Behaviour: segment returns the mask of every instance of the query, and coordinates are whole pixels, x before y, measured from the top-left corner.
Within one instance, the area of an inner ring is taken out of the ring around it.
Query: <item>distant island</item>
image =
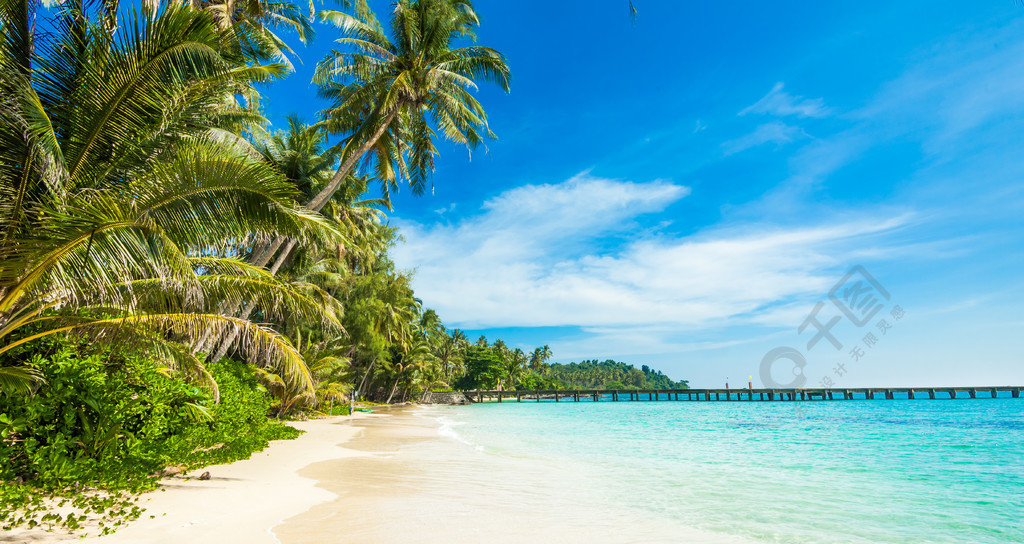
[[[464,352],[464,374],[452,381],[453,388],[460,390],[482,389],[529,390],[590,389],[624,390],[631,389],[650,389],[673,390],[685,389],[689,387],[687,380],[674,381],[661,372],[643,364],[639,369],[627,363],[611,360],[584,360],[578,363],[546,363],[551,350],[546,346],[534,350],[527,363],[523,365],[524,355],[518,350],[509,351],[500,340],[488,347],[484,337],[476,345],[467,347]]]

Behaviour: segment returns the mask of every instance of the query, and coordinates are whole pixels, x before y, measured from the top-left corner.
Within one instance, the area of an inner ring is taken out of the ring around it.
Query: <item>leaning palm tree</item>
[[[391,369],[395,378],[385,402],[390,403],[403,380],[409,380],[414,374],[425,370],[436,361],[430,350],[429,344],[422,335],[418,335],[411,341],[398,346],[391,365]]]
[[[492,48],[478,46],[452,47],[459,38],[474,37],[479,21],[468,2],[447,0],[400,0],[393,7],[390,39],[362,0],[356,1],[353,13],[330,10],[320,11],[320,18],[345,32],[337,41],[346,50],[333,50],[317,65],[314,80],[334,104],[323,113],[330,129],[350,133],[347,157],[326,187],[307,204],[308,209],[319,209],[360,159],[385,132],[399,133],[400,128],[408,131],[408,180],[416,193],[422,192],[432,170],[435,152],[432,141],[436,130],[445,138],[473,149],[487,136],[493,137],[482,106],[471,93],[478,88],[474,80],[494,82],[507,92],[509,88],[509,70],[503,56]]]
[[[524,352],[517,347],[514,351],[510,352],[507,358],[503,362],[503,369],[507,378],[507,383],[509,388],[515,388],[519,383],[526,368],[527,358]]]
[[[249,0],[190,0],[185,4],[205,11],[212,16],[218,28],[225,37],[223,43],[227,50],[239,56],[247,64],[258,64],[268,61],[279,62],[291,67],[288,55],[294,53],[284,40],[277,34],[281,30],[292,31],[304,45],[313,39],[315,32],[312,24],[313,8],[312,1],[308,5],[308,12],[293,3],[286,1]],[[162,4],[177,3],[173,0],[143,0],[143,4],[154,10]]]
[[[344,35],[336,41],[345,46],[346,50],[334,50],[318,64],[314,79],[333,105],[323,113],[331,129],[350,133],[349,153],[332,180],[308,205],[313,210],[322,204],[355,163],[386,131],[396,135],[403,129],[408,132],[408,180],[415,192],[422,193],[432,170],[434,157],[433,138],[436,130],[444,138],[473,149],[487,136],[493,137],[482,106],[471,93],[477,89],[475,79],[496,83],[507,92],[509,87],[509,70],[502,55],[492,48],[477,46],[455,48],[452,43],[463,37],[474,37],[478,19],[468,3],[449,0],[400,0],[393,8],[390,39],[384,32],[371,11],[358,1],[352,14],[328,9],[320,13],[321,19],[343,29]]]
[[[260,268],[218,254],[251,238],[284,232],[301,238],[332,239],[338,234],[328,220],[297,208],[294,188],[273,169],[214,136],[254,115],[236,105],[231,97],[281,73],[281,66],[241,67],[221,54],[222,35],[209,14],[179,6],[127,14],[116,38],[113,25],[90,23],[96,16],[80,4],[64,3],[50,22],[59,31],[48,39],[38,39],[34,30],[36,3],[0,0],[0,23],[7,39],[0,43],[0,223],[0,354],[41,337],[57,334],[79,334],[95,340],[132,342],[211,381],[189,346],[207,328],[238,332],[238,348],[254,362],[275,368],[298,390],[313,387],[303,358],[285,337],[264,326],[215,311],[238,300],[257,305],[263,314],[296,319],[315,318],[327,327],[339,326],[337,306],[316,286],[285,284]],[[99,15],[105,22],[111,15],[105,10]]]
[[[305,245],[295,256],[288,253],[301,239],[292,237],[285,249],[269,268],[270,273],[316,283],[333,291],[339,288],[337,277],[358,268],[357,264],[371,264],[375,256],[385,250],[385,238],[380,236],[379,231],[385,210],[390,210],[390,201],[384,198],[363,198],[370,181],[364,177],[349,176],[322,212],[334,225],[341,235],[329,246]],[[327,136],[320,123],[308,125],[291,115],[287,118],[288,128],[257,140],[254,147],[265,162],[281,172],[307,200],[327,182],[335,165],[340,146],[327,147]],[[235,332],[221,338],[214,330],[206,332],[200,351],[211,352],[213,362],[222,358],[235,343]],[[224,309],[224,313],[247,319],[254,310],[254,305],[246,305],[243,301]],[[326,280],[331,284],[317,283]]]
[[[306,124],[296,115],[290,115],[285,118],[287,127],[257,140],[253,145],[264,161],[277,169],[292,182],[305,200],[311,198],[318,188],[324,184],[333,170],[341,150],[340,146],[328,147],[323,123]]]
[[[466,145],[471,151],[486,137],[493,137],[483,108],[473,95],[479,80],[497,83],[505,92],[509,90],[510,72],[503,55],[492,48],[473,45],[462,47],[454,46],[459,39],[474,38],[479,22],[470,2],[455,0],[398,0],[394,5],[391,20],[391,35],[386,34],[365,0],[347,0],[351,12],[325,9],[318,14],[322,20],[342,30],[343,36],[336,41],[344,48],[331,51],[317,66],[313,80],[333,105],[322,113],[331,132],[347,134],[344,158],[330,180],[305,206],[307,210],[318,211],[323,208],[357,165],[384,137],[405,145],[397,171],[403,174],[415,193],[422,193],[432,172],[435,154],[434,139],[438,133],[447,140]],[[278,237],[255,258],[254,263],[263,267],[285,243],[285,237]]]

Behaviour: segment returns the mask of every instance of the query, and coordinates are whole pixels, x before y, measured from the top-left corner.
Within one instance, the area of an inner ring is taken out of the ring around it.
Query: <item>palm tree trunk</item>
[[[376,361],[376,355],[371,360],[371,362],[366,371],[360,383],[359,390],[363,390],[366,380]]]
[[[398,383],[401,378],[401,370],[397,376],[390,393],[385,403],[388,404],[390,403],[396,391]]]
[[[344,160],[328,184],[304,206],[304,210],[315,211],[320,211],[337,190],[341,183],[355,167],[358,162],[369,149],[374,146],[397,116],[398,110],[396,107],[384,120],[370,139],[365,142],[353,153]],[[286,237],[279,235],[262,252],[252,263],[256,266],[265,266],[285,241]],[[212,361],[216,362],[223,357],[237,336],[238,331],[232,331],[222,342]],[[270,271],[274,275],[295,247],[296,241],[292,240],[281,252]],[[202,351],[216,343],[216,339],[212,339],[208,342],[204,340],[195,352]],[[227,315],[235,315],[239,309],[237,305]],[[248,319],[252,309],[243,318]]]
[[[365,153],[374,146],[387,129],[397,115],[397,109],[394,109],[369,140],[365,142],[343,162],[328,184],[304,206],[304,210],[315,211],[320,211],[334,194],[344,179],[348,176]],[[271,250],[264,261],[256,264],[263,267],[271,256],[284,241],[286,237],[278,236],[275,240]],[[279,254],[277,263],[282,263],[289,255],[296,243],[292,242]],[[271,271],[276,273],[276,268]]]
[[[335,193],[340,185],[367,151],[374,146],[394,120],[398,112],[398,108],[394,108],[388,115],[369,140],[365,142],[343,162],[330,181],[304,208],[313,211],[319,211]]]
[[[276,273],[281,267],[289,255],[291,250],[297,245],[297,239],[291,239],[281,252],[278,258],[272,266],[270,270],[272,274]]]
[[[265,243],[255,249],[252,255],[252,264],[261,267],[266,265],[285,239],[279,236],[272,241]],[[213,333],[213,329],[209,328],[196,344],[192,351],[193,354],[201,352],[209,353],[222,339]],[[223,306],[217,310],[223,315],[230,316],[237,315],[242,303],[237,303],[230,306]],[[229,340],[220,342],[221,348],[213,361],[219,360],[227,350],[229,345],[237,336],[237,332],[231,332]],[[277,268],[273,268],[272,273],[276,273]],[[247,319],[252,310],[244,317]],[[280,267],[280,263],[275,263],[276,267]]]
[[[210,361],[215,363],[221,359],[225,354],[239,334],[239,329],[232,330],[226,339],[221,343],[220,347],[214,356]],[[279,257],[275,262],[270,269],[270,274],[275,274],[279,270],[288,254],[297,243],[296,239],[291,239]],[[248,319],[251,315],[254,309],[250,306],[249,310],[241,318]],[[237,310],[237,306],[232,313],[232,316]],[[269,255],[273,253],[269,251],[265,254]],[[277,251],[275,246],[274,251]]]

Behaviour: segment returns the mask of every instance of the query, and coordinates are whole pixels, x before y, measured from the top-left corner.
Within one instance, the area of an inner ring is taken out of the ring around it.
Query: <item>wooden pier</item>
[[[1020,398],[1024,386],[987,386],[983,387],[909,387],[863,388],[733,389],[635,390],[542,390],[522,391],[474,390],[461,392],[473,402],[497,401],[539,402],[660,401],[811,401],[834,400],[886,400]]]

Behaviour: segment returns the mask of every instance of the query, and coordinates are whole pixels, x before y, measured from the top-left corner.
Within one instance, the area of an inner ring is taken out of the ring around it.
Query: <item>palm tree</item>
[[[0,345],[0,353],[51,334],[80,334],[96,340],[131,341],[211,381],[199,361],[185,345],[209,327],[238,333],[238,347],[255,362],[276,368],[297,391],[312,388],[307,366],[293,344],[272,329],[241,319],[221,315],[214,309],[238,300],[254,301],[263,313],[283,319],[314,319],[331,328],[340,324],[336,309],[320,290],[284,284],[265,271],[231,258],[215,257],[224,246],[235,245],[257,234],[286,233],[306,239],[330,240],[337,234],[327,220],[296,208],[294,189],[273,170],[213,136],[251,116],[230,98],[282,72],[280,66],[239,67],[220,53],[221,35],[209,14],[171,4],[159,12],[128,13],[116,39],[111,24],[94,25],[82,5],[68,4],[53,17],[54,39],[36,42],[33,28],[37,3],[0,0],[0,23],[7,37],[0,45],[0,94],[8,100],[0,111]],[[99,17],[108,22],[111,13],[102,10]]]
[[[361,267],[372,267],[378,256],[386,250],[389,237],[381,235],[380,225],[391,205],[389,198],[364,198],[370,179],[349,175],[320,213],[334,221],[344,236],[331,247],[314,247],[304,252],[306,259],[320,264],[320,270],[326,273],[328,268],[334,268],[333,274],[343,273],[346,264],[354,272]],[[322,122],[307,126],[297,116],[288,116],[288,128],[257,139],[254,148],[266,162],[281,171],[301,192],[305,201],[327,183],[330,178],[342,146],[327,147],[327,136]],[[215,361],[224,356],[234,340],[232,336],[222,339],[209,330],[201,349],[213,353],[211,360]],[[271,274],[277,274],[292,259],[292,249],[298,247],[299,238],[291,238],[269,268]],[[259,266],[265,265],[271,254],[267,249],[270,243],[252,247],[249,258]],[[242,304],[223,310],[228,315],[238,315],[244,319],[251,315],[252,305],[248,306],[239,314]],[[374,150],[375,154],[392,154],[391,142],[382,140]],[[383,178],[385,186],[393,182],[393,172],[379,171],[376,176]],[[339,266],[329,266],[333,262]]]
[[[396,159],[415,194],[423,191],[433,169],[435,134],[473,150],[486,137],[492,137],[484,109],[472,94],[477,88],[476,80],[492,81],[508,92],[510,72],[502,54],[491,48],[479,46],[452,47],[458,39],[473,38],[479,22],[470,2],[463,0],[398,0],[393,7],[390,38],[364,0],[351,0],[352,13],[333,10],[320,11],[320,19],[342,30],[343,36],[337,40],[346,49],[331,51],[317,66],[314,78],[324,97],[332,101],[332,106],[322,114],[331,132],[348,134],[342,162],[328,183],[306,205],[307,210],[320,211],[364,156],[385,137],[396,144],[405,143],[403,153]],[[277,237],[254,263],[264,266],[285,242],[285,237]]]
[[[296,5],[286,1],[246,0],[187,0],[186,5],[206,11],[214,20],[218,28],[225,37],[226,53],[240,56],[244,63],[259,64],[270,60],[292,66],[287,54],[295,54],[274,31],[281,29],[293,31],[303,44],[308,44],[315,34],[312,23],[313,9],[312,1],[308,6],[308,14]],[[155,0],[143,0],[143,5],[156,12],[161,3],[170,4],[174,2]]]
[[[509,388],[515,388],[519,382],[526,367],[527,359],[525,354],[521,349],[517,348],[510,353],[508,358],[504,360],[504,368],[508,383]]]
[[[512,352],[508,347],[503,340],[497,339],[491,344],[491,348],[498,357],[504,361],[510,360]]]
[[[395,379],[385,403],[390,403],[396,392],[400,381],[404,378],[408,378],[415,372],[424,370],[433,360],[429,345],[424,337],[420,336],[411,342],[400,345],[395,360],[393,364]]]
[[[464,350],[470,344],[467,336],[463,330],[457,329],[453,329],[450,336],[459,348],[460,350]]]
[[[345,51],[333,50],[318,64],[314,79],[333,104],[324,114],[330,128],[351,133],[349,147],[355,151],[348,154],[329,184],[308,204],[309,209],[319,209],[361,157],[387,130],[397,134],[400,127],[408,131],[409,181],[415,192],[422,192],[432,169],[434,151],[432,141],[435,130],[448,140],[474,148],[487,136],[492,136],[483,108],[470,92],[477,88],[474,78],[496,83],[507,92],[509,88],[509,70],[502,55],[492,48],[477,46],[453,48],[453,42],[460,38],[473,37],[479,22],[469,2],[446,0],[400,0],[394,5],[391,22],[392,37],[388,37],[363,1],[353,2],[356,8],[352,14],[331,10],[320,11],[321,19],[342,29],[344,34],[337,42],[348,47]]]
[[[286,127],[255,141],[254,147],[265,162],[275,167],[293,183],[304,198],[309,199],[319,187],[328,179],[341,150],[340,145],[328,148],[323,123],[305,124],[299,116],[293,114],[285,117]]]
[[[455,374],[463,368],[464,362],[463,356],[466,344],[465,335],[456,329],[451,335],[447,334],[443,335],[435,348],[435,355],[441,365],[443,379],[446,384],[450,386]]]
[[[544,345],[543,347],[536,348],[530,357],[529,368],[535,372],[542,375],[546,373],[547,367],[546,363],[552,356],[552,351],[548,345]]]
[[[303,246],[297,256],[290,253],[300,239],[292,238],[269,269],[272,274],[277,274],[301,261],[298,274],[289,274],[304,280],[326,279],[328,275],[333,276],[331,290],[339,288],[338,276],[372,268],[379,255],[386,251],[391,236],[383,235],[380,229],[386,210],[392,209],[388,198],[365,198],[370,179],[350,175],[321,212],[333,222],[342,235],[331,247]],[[306,125],[297,116],[288,116],[288,128],[258,139],[254,146],[264,161],[281,171],[302,193],[305,200],[328,182],[342,146],[327,147],[327,136],[321,123]],[[224,356],[234,340],[230,334],[223,340],[210,333],[204,346],[213,354],[211,360],[215,361]],[[252,306],[248,306],[239,314],[242,304],[225,309],[225,313],[246,318],[251,314]],[[264,250],[258,247],[253,249],[250,258]],[[387,152],[386,146],[381,145],[380,152]]]

